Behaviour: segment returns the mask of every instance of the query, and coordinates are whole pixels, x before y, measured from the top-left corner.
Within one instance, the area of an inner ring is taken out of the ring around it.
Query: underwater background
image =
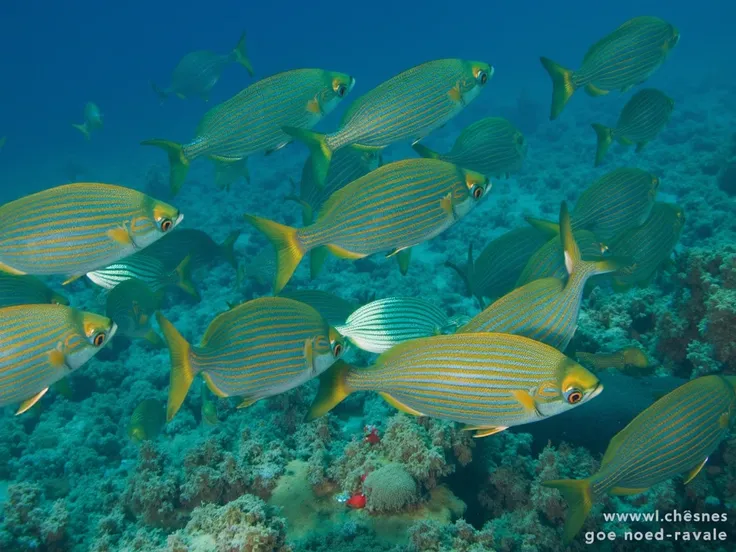
[[[286,289],[321,289],[358,305],[389,295],[421,297],[456,315],[474,316],[482,309],[447,263],[463,264],[471,241],[477,254],[493,238],[526,225],[525,216],[557,220],[561,200],[573,204],[591,183],[617,167],[639,167],[660,178],[657,200],[679,204],[687,220],[670,261],[648,283],[617,293],[603,285],[586,293],[574,338],[565,352],[612,352],[634,346],[644,350],[653,365],[646,375],[608,370],[598,374],[606,389],[595,401],[552,418],[478,439],[451,422],[399,413],[375,393],[356,393],[329,414],[309,423],[304,420],[317,388],[316,380],[241,410],[236,399],[208,398],[197,380],[177,415],[149,440],[130,439],[131,415],[145,399],[168,400],[169,351],[121,336],[68,378],[68,390],[52,390],[30,411],[18,417],[9,405],[0,412],[0,550],[341,551],[553,551],[566,549],[560,536],[567,506],[557,491],[540,485],[545,479],[582,479],[596,472],[610,439],[659,397],[690,379],[713,373],[736,375],[736,74],[734,70],[736,3],[725,1],[518,2],[514,3],[414,1],[357,3],[311,2],[56,2],[7,0],[0,5],[0,135],[8,138],[0,150],[0,202],[69,182],[107,182],[136,189],[178,206],[186,216],[183,227],[204,230],[219,244],[233,231],[242,231],[234,247],[241,271],[225,263],[192,267],[201,302],[174,289],[162,310],[190,342],[197,342],[214,316],[238,303],[272,293],[266,260],[271,244],[242,218],[249,213],[301,227],[301,209],[285,198],[300,180],[308,149],[299,143],[248,159],[250,182],[239,179],[227,191],[216,188],[211,163],[194,162],[180,193],[171,196],[165,155],[139,142],[159,136],[187,142],[205,112],[261,78],[289,69],[315,67],[348,73],[357,80],[351,95],[315,129],[334,130],[350,102],[397,73],[426,61],[450,57],[486,61],[496,70],[483,92],[456,117],[421,141],[435,151],[448,151],[463,128],[482,117],[505,117],[523,133],[529,149],[520,172],[495,179],[487,198],[457,224],[414,250],[408,274],[401,275],[394,260],[379,254],[356,261],[331,259],[313,281],[304,262]],[[681,41],[646,83],[674,99],[674,110],[664,130],[641,151],[614,144],[600,167],[594,167],[596,144],[593,121],[612,125],[637,87],[594,99],[578,91],[557,120],[549,121],[551,81],[538,59],[542,55],[575,69],[589,47],[623,22],[638,15],[655,15],[678,27]],[[572,550],[733,550],[736,539],[736,439],[726,438],[692,484],[674,478],[635,496],[610,496],[594,505],[584,531],[658,530],[662,523],[604,521],[600,512],[679,511],[728,513],[728,521],[717,525],[728,537],[721,543],[625,542],[571,542]],[[150,83],[166,86],[177,60],[194,49],[230,53],[244,30],[254,77],[235,62],[225,67],[208,100],[171,96],[161,104]],[[61,287],[62,278],[47,281],[82,310],[105,313],[105,295],[84,278]],[[87,140],[71,125],[83,122],[86,102],[98,105],[105,124]],[[385,500],[367,508],[347,504],[366,484],[382,491]],[[417,156],[407,142],[383,150],[383,163]],[[367,365],[373,356],[352,348],[349,360]]]

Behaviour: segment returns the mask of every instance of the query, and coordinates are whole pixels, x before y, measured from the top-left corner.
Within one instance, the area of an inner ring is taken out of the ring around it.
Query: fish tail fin
[[[246,33],[243,31],[238,42],[232,53],[233,53],[236,62],[245,67],[251,77],[255,74],[251,63],[249,59],[247,54],[246,43]]]
[[[560,211],[560,234],[563,247],[566,271],[571,276],[586,267],[586,272],[590,275],[602,274],[616,271],[627,264],[626,260],[621,258],[613,257],[591,261],[583,261],[580,250],[572,229],[570,217],[566,202],[563,202]]]
[[[412,144],[412,147],[421,157],[425,158],[436,159],[440,159],[440,154],[434,151],[420,143],[416,143]]]
[[[169,395],[167,406],[167,421],[171,421],[180,408],[196,375],[196,370],[191,361],[191,345],[187,342],[170,321],[165,318],[161,313],[157,312],[156,317],[170,351],[171,366]]]
[[[596,133],[597,137],[597,144],[595,162],[596,167],[600,165],[609,148],[613,141],[613,134],[612,129],[603,125],[593,122],[592,127]]]
[[[566,543],[570,542],[581,529],[592,507],[593,499],[592,487],[588,478],[581,480],[549,480],[542,483],[545,487],[558,489],[568,503],[568,511],[565,523],[564,532],[564,539]]]
[[[298,265],[306,252],[304,247],[300,242],[295,228],[280,224],[270,220],[246,214],[243,218],[263,233],[273,245],[276,253],[276,272],[274,284],[274,293],[278,294],[285,286],[291,278]]]
[[[191,255],[187,255],[175,269],[176,282],[176,286],[183,290],[186,293],[199,301],[201,298],[191,278]]]
[[[159,99],[161,106],[168,99],[169,93],[163,89],[162,89],[154,82],[150,80],[151,89],[155,92]]]
[[[290,136],[303,142],[309,149],[312,155],[312,169],[314,172],[315,181],[320,189],[324,187],[333,152],[327,143],[327,136],[307,129],[292,127],[283,127],[282,130]]]
[[[153,329],[149,329],[149,330],[143,337],[146,341],[157,348],[162,348],[166,347],[166,343],[163,340]]]
[[[307,415],[307,420],[310,421],[320,417],[327,413],[349,396],[352,391],[347,384],[346,377],[352,366],[342,360],[338,360],[327,370],[319,376],[319,388],[316,396],[311,405]]]
[[[175,195],[180,189],[184,182],[190,166],[190,161],[186,156],[182,145],[172,141],[160,139],[154,139],[141,142],[141,145],[158,147],[167,153],[170,165],[170,185],[172,194]]]
[[[229,234],[219,247],[222,255],[233,268],[237,270],[238,266],[237,260],[235,256],[234,246],[242,232],[239,230],[235,230]]]
[[[319,275],[329,254],[329,249],[325,246],[319,246],[310,251],[310,277],[312,280],[316,279]]]
[[[553,92],[550,119],[553,120],[558,117],[577,88],[573,80],[573,71],[569,70],[545,57],[541,57],[540,60],[542,64],[547,71],[551,78],[553,83]]]
[[[87,123],[86,122],[82,124],[72,124],[72,127],[80,131],[84,136],[87,140],[90,140],[90,134]]]

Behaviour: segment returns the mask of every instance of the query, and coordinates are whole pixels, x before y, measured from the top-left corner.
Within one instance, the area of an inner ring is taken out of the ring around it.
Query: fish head
[[[491,79],[494,73],[494,67],[487,63],[478,61],[468,61],[464,63],[463,77],[457,84],[457,89],[466,105],[476,98],[481,91]]]
[[[665,49],[668,51],[674,48],[679,42],[680,38],[680,34],[679,30],[675,27],[671,25],[671,32],[665,43]]]
[[[328,86],[318,94],[318,98],[320,109],[322,116],[326,115],[333,111],[350,92],[353,88],[356,82],[354,77],[343,73],[333,72],[326,72],[327,76]]]
[[[73,321],[68,335],[64,343],[64,354],[67,366],[73,370],[83,365],[103,347],[108,344],[117,331],[117,325],[109,318],[94,313],[72,310]]]
[[[540,413],[546,417],[556,415],[576,407],[596,397],[603,389],[603,385],[595,375],[573,360],[565,357],[558,367],[557,372],[557,380],[543,383],[537,394],[537,407]]]
[[[480,173],[471,170],[458,168],[458,172],[460,177],[453,186],[452,195],[452,201],[453,211],[459,219],[468,213],[490,190],[492,185],[488,177]]]
[[[347,341],[334,327],[330,327],[328,334],[328,341],[321,338],[315,339],[313,347],[314,359],[313,365],[316,374],[320,374],[327,370],[333,364],[343,356],[347,348]]]
[[[131,221],[129,227],[129,234],[137,249],[142,249],[156,241],[177,227],[184,217],[180,212],[178,208],[157,200],[150,199],[148,207],[143,215],[136,218]]]
[[[102,114],[100,108],[96,104],[92,102],[88,102],[85,106],[84,116],[86,121],[94,125],[102,126]]]

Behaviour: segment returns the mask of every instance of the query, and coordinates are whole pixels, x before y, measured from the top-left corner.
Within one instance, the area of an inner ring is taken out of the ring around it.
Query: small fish
[[[573,231],[584,229],[593,232],[600,240],[607,241],[634,227],[641,225],[648,217],[654,204],[660,181],[658,177],[646,171],[635,168],[618,168],[604,175],[588,187],[580,196],[571,214]],[[527,221],[534,226],[559,233],[559,226],[555,223],[527,217]]]
[[[30,408],[47,392],[49,387],[81,366],[104,347],[114,335],[117,328],[110,318],[60,305],[22,305],[0,309],[0,326],[3,330],[0,334],[0,407],[21,402],[17,414],[21,414]]]
[[[429,302],[419,298],[409,297],[389,297],[373,301],[359,308],[348,317],[345,324],[336,326],[337,331],[362,350],[374,353],[381,353],[398,344],[413,339],[441,334],[454,333],[457,327],[444,310]]]
[[[279,293],[289,281],[302,258],[308,251],[313,250],[313,264],[321,265],[328,251],[341,258],[356,259],[387,250],[391,256],[437,236],[467,214],[491,187],[488,177],[439,160],[427,159],[408,159],[385,165],[346,186],[331,196],[312,225],[297,229],[255,216],[245,214],[245,219],[265,234],[274,246],[277,257],[277,272],[274,284],[274,293]]]
[[[576,330],[585,284],[591,276],[615,271],[623,263],[615,259],[608,259],[591,262],[582,260],[581,254],[572,232],[569,213],[563,201],[560,213],[561,238],[563,244],[565,265],[569,275],[566,281],[556,278],[545,278],[533,281],[512,291],[499,299],[473,318],[464,326],[457,331],[461,333],[498,332],[524,336],[539,341],[563,352],[573,337]]]
[[[467,424],[466,429],[475,431],[475,437],[482,437],[503,431],[509,427],[539,421],[578,406],[597,396],[603,388],[596,376],[552,347],[521,336],[493,333],[463,333],[422,338],[402,343],[381,354],[372,367],[357,368],[341,361],[336,363],[321,376],[319,390],[307,416],[310,420],[324,415],[352,393],[358,391],[376,391],[390,404],[401,411],[418,416],[428,416]]]
[[[674,107],[674,101],[659,90],[649,88],[639,91],[626,103],[620,115],[616,126],[612,128],[596,123],[591,124],[597,135],[597,148],[595,162],[595,166],[599,166],[613,141],[617,140],[620,144],[629,145],[636,144],[636,153],[640,152],[648,142],[655,138],[668,122]]]
[[[533,227],[526,227],[509,231],[488,243],[474,262],[473,259],[473,243],[469,242],[467,263],[462,268],[448,261],[444,264],[456,271],[464,280],[467,288],[468,296],[475,296],[483,308],[485,298],[495,299],[506,294],[516,287],[516,283],[533,254],[550,240],[550,234]],[[560,257],[562,252],[560,247]]]
[[[140,442],[148,440],[154,440],[160,433],[166,423],[165,410],[163,403],[161,401],[153,399],[147,399],[139,403],[132,413],[128,429],[128,436],[135,442]]]
[[[202,402],[201,409],[201,415],[202,423],[206,426],[214,426],[218,424],[219,420],[217,413],[217,407],[212,393],[204,380],[202,380],[201,391]]]
[[[718,447],[722,439],[728,434],[729,424],[736,408],[735,376],[710,375],[691,380],[658,400],[642,412],[611,440],[597,473],[586,479],[544,481],[543,486],[559,489],[568,502],[569,508],[564,530],[565,542],[571,541],[580,530],[594,502],[606,495],[630,495],[644,492],[653,486],[683,473],[686,484],[696,477],[710,456]]]
[[[184,217],[178,209],[135,190],[113,185],[94,183],[77,183],[59,186],[29,195],[0,206],[0,270],[15,274],[51,275],[58,274],[69,276],[68,282],[100,268],[107,266],[148,246],[176,227]]]
[[[157,347],[165,346],[163,339],[151,328],[151,320],[153,315],[159,308],[162,298],[162,293],[154,293],[146,283],[135,278],[131,278],[120,283],[113,288],[107,296],[106,305],[106,315],[116,323],[119,332],[127,337],[137,339],[145,339]]]
[[[240,235],[240,230],[232,231],[221,244],[217,244],[206,232],[196,229],[179,229],[168,234],[147,248],[145,254],[159,260],[169,271],[173,270],[181,264],[185,258],[190,257],[192,267],[200,268],[212,265],[217,261],[224,260],[237,270],[238,263],[234,251],[234,246]]]
[[[195,138],[183,145],[168,140],[156,139],[145,141],[141,144],[159,147],[168,154],[170,165],[170,181],[172,193],[177,193],[184,181],[192,161],[200,157],[206,157],[218,163],[225,164],[238,162],[257,152],[272,152],[285,146],[293,139],[281,129],[287,127],[310,128],[331,112],[353,88],[356,80],[349,75],[317,69],[300,69],[280,73],[256,82],[231,98],[209,110],[198,124]]]
[[[597,372],[609,368],[613,368],[628,374],[643,375],[643,369],[649,368],[650,364],[646,354],[640,349],[636,347],[628,347],[612,353],[597,353],[577,352],[575,356],[583,364],[592,368]]]
[[[647,80],[663,63],[670,52],[679,41],[680,35],[675,27],[659,18],[647,16],[634,18],[624,23],[614,31],[593,45],[586,54],[579,70],[571,71],[544,57],[539,58],[553,81],[553,94],[550,119],[554,120],[558,117],[573,94],[579,88],[584,87],[588,94],[595,97],[616,89],[624,91]]]
[[[618,290],[624,290],[634,285],[647,283],[654,275],[659,267],[668,260],[678,241],[685,222],[685,216],[683,210],[677,205],[665,203],[655,203],[650,215],[644,224],[636,228],[628,230],[610,244],[610,249],[613,254],[628,258],[629,262],[613,275],[614,288]]]
[[[236,62],[245,67],[250,75],[254,74],[253,68],[248,57],[245,42],[245,33],[243,33],[234,49],[229,54],[218,54],[208,50],[190,52],[184,56],[173,70],[169,88],[161,89],[152,82],[151,86],[159,97],[162,104],[172,93],[182,99],[193,97],[199,97],[208,102],[210,92],[218,81],[224,68],[232,63]]]
[[[244,398],[239,407],[247,407],[259,400],[295,388],[323,372],[343,354],[345,348],[342,337],[324,319],[318,312],[308,305],[288,299],[276,297],[264,297],[241,304],[217,316],[210,324],[199,347],[192,347],[159,311],[156,316],[170,350],[172,363],[167,418],[170,422],[183,402],[195,376],[201,374],[211,391],[219,397],[238,396]]]
[[[345,323],[348,318],[359,306],[337,296],[331,293],[315,289],[301,289],[287,292],[281,292],[278,296],[302,302],[310,306],[319,312],[331,326],[337,326]]]
[[[265,247],[254,257],[247,263],[242,263],[238,266],[237,275],[237,287],[240,288],[247,279],[255,280],[258,284],[263,286],[271,284],[275,278],[277,269],[276,262],[276,256],[272,247]]]
[[[92,132],[101,129],[103,126],[103,116],[98,106],[95,103],[89,102],[85,105],[84,114],[84,122],[81,124],[73,124],[72,126],[83,134],[87,140],[89,140]]]
[[[69,305],[69,300],[62,295],[55,292],[40,280],[32,276],[26,275],[17,275],[0,272],[0,308],[19,305],[30,304],[52,304]]]
[[[520,171],[528,148],[524,135],[506,119],[498,117],[488,117],[475,122],[464,129],[457,138],[451,150],[445,154],[440,154],[419,143],[415,143],[411,146],[423,157],[441,159],[492,177],[499,178]]]
[[[301,128],[285,128],[286,132],[304,142],[312,152],[312,165],[315,181],[320,186],[324,186],[333,154],[341,148],[351,146],[357,149],[380,150],[393,143],[408,140],[415,142],[447,123],[475,99],[493,75],[495,69],[487,63],[457,59],[444,59],[427,62],[396,75],[354,101],[344,116],[339,130],[331,134],[320,134]]]

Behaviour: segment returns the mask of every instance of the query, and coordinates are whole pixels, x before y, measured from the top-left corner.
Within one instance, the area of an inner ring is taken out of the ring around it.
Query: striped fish
[[[610,249],[613,254],[627,258],[630,261],[613,275],[614,288],[618,290],[624,290],[634,285],[646,283],[652,278],[659,267],[669,259],[678,241],[685,222],[685,216],[683,211],[678,205],[663,203],[655,203],[650,215],[644,224],[624,233],[610,244]]]
[[[154,440],[160,433],[166,423],[165,410],[163,403],[155,399],[147,399],[139,403],[132,413],[128,429],[128,436],[135,442],[139,442],[147,440]]]
[[[450,319],[444,310],[431,303],[419,298],[407,297],[389,297],[373,301],[359,308],[348,317],[344,325],[336,326],[337,331],[362,350],[374,353],[381,353],[398,344],[409,340],[441,334],[453,333],[458,325]]]
[[[583,261],[571,230],[570,219],[565,202],[563,201],[560,216],[565,263],[569,276],[566,281],[556,278],[545,278],[537,280],[516,289],[499,299],[473,318],[458,331],[462,333],[491,332],[500,332],[523,336],[539,341],[562,351],[566,348],[575,333],[585,285],[590,276],[615,271],[621,263],[613,258],[594,262]]]
[[[580,362],[596,371],[604,370],[609,368],[613,368],[625,373],[643,375],[643,369],[650,367],[649,360],[644,352],[640,349],[636,347],[628,347],[612,353],[597,353],[577,352],[575,355]]]
[[[217,261],[224,260],[237,270],[237,262],[234,252],[234,246],[240,235],[240,230],[232,231],[221,244],[217,244],[206,232],[195,229],[179,229],[168,234],[145,250],[145,254],[160,261],[168,271],[172,271],[182,263],[186,257],[190,257],[191,267],[198,268],[211,265]]]
[[[391,144],[406,140],[416,142],[449,121],[474,100],[493,75],[494,69],[488,63],[455,59],[444,59],[427,62],[396,75],[354,101],[344,116],[339,130],[331,134],[325,135],[298,128],[287,128],[286,132],[303,141],[312,151],[312,165],[316,182],[322,186],[325,182],[333,153],[343,147],[352,146],[357,148],[379,150]]]
[[[209,93],[218,81],[224,68],[235,62],[245,67],[251,76],[253,75],[253,68],[248,58],[245,42],[245,33],[243,33],[234,49],[227,54],[220,54],[207,50],[194,51],[184,55],[172,72],[170,86],[165,89],[161,89],[152,82],[151,86],[159,97],[162,104],[172,93],[182,99],[193,97],[199,97],[206,101],[209,101]]]
[[[368,368],[355,368],[343,362],[335,363],[320,379],[320,388],[309,412],[309,420],[323,415],[354,391],[376,391],[391,405],[404,412],[419,416],[427,416],[464,423],[467,429],[476,431],[475,438],[491,435],[509,427],[534,422],[561,413],[586,402],[599,394],[603,387],[596,377],[581,366],[558,351],[544,344],[519,336],[495,333],[470,333],[429,337],[401,343],[379,356],[374,365]]]
[[[71,281],[87,273],[106,266],[150,245],[179,224],[183,218],[178,209],[132,189],[100,183],[76,183],[56,187],[15,200],[0,207],[0,270],[15,274],[51,275],[56,274],[67,275]]]
[[[492,177],[499,178],[520,171],[528,148],[524,135],[506,119],[498,117],[490,117],[479,120],[465,128],[460,134],[449,152],[445,154],[440,154],[419,143],[414,143],[412,147],[423,157],[441,159]]]
[[[199,124],[195,137],[187,144],[179,144],[167,140],[155,139],[142,142],[143,145],[157,146],[169,154],[171,187],[173,193],[177,193],[185,179],[191,162],[200,157],[206,157],[221,163],[237,162],[257,152],[272,152],[285,146],[293,139],[282,131],[283,127],[310,128],[331,112],[350,91],[356,80],[345,74],[316,69],[298,69],[277,74],[254,83],[233,97],[208,111]]]
[[[49,387],[83,365],[103,347],[115,334],[116,326],[110,319],[91,313],[60,305],[22,305],[0,309],[0,369],[0,407],[17,403],[22,403],[17,413],[21,414],[30,408],[45,394]]]
[[[611,440],[597,473],[584,480],[559,480],[545,481],[543,485],[560,490],[570,505],[564,531],[565,540],[569,542],[580,530],[594,502],[607,494],[620,495],[638,494],[661,482],[684,473],[686,484],[695,477],[726,435],[736,407],[735,376],[710,375],[694,379],[661,398],[641,413]]]
[[[69,305],[68,299],[52,290],[40,280],[32,276],[26,275],[16,275],[0,272],[0,308],[19,305],[30,304],[52,304]]]
[[[192,347],[161,313],[157,313],[157,319],[170,349],[172,367],[166,420],[171,420],[179,409],[195,376],[201,374],[212,392],[220,397],[239,396],[245,398],[239,407],[246,407],[261,399],[287,391],[300,385],[320,374],[339,358],[344,350],[343,339],[316,310],[306,304],[279,297],[264,297],[241,304],[217,316],[209,326],[199,347]]]
[[[356,259],[387,250],[390,256],[437,236],[467,214],[490,187],[487,177],[440,160],[426,159],[409,159],[388,164],[351,183],[332,195],[313,224],[304,228],[296,229],[250,215],[245,215],[246,220],[264,233],[273,244],[277,254],[277,272],[274,285],[274,293],[279,293],[290,279],[305,253],[313,249],[313,263],[320,265],[328,251],[342,258]],[[317,254],[322,259],[315,263],[314,258]]]
[[[532,255],[549,240],[549,235],[533,227],[526,227],[509,231],[488,243],[474,262],[473,259],[473,243],[469,244],[467,261],[464,267],[460,267],[448,261],[444,264],[456,271],[463,279],[467,288],[468,296],[476,296],[482,308],[485,304],[484,298],[496,299],[512,290]]]
[[[577,89],[584,87],[590,96],[600,96],[617,89],[624,91],[647,80],[652,73],[658,69],[678,42],[680,37],[678,30],[667,22],[655,17],[644,16],[631,19],[591,47],[585,56],[579,70],[572,71],[557,64],[548,58],[542,57],[541,62],[553,80],[553,94],[550,118],[554,120],[558,117],[573,94]]]
[[[131,278],[118,284],[108,293],[106,301],[106,315],[116,323],[119,332],[127,337],[137,339],[145,339],[157,347],[165,346],[161,338],[151,327],[151,320],[153,315],[159,307],[162,299],[162,293],[154,293],[146,283],[135,278]]]
[[[614,128],[610,128],[597,123],[591,124],[597,135],[597,146],[595,162],[595,166],[599,166],[613,141],[617,140],[620,144],[629,145],[636,144],[636,153],[640,152],[647,143],[655,138],[668,122],[674,107],[674,101],[659,90],[649,88],[642,90],[633,95],[624,107]]]
[[[301,289],[287,292],[281,292],[278,296],[302,302],[310,306],[319,312],[331,326],[337,326],[345,323],[348,318],[359,306],[333,294],[325,291],[314,289]]]

